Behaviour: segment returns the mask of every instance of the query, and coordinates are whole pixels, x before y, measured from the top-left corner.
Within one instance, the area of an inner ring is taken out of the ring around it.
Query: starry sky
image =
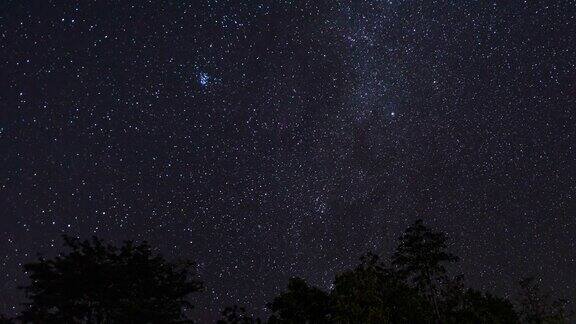
[[[225,305],[239,304],[265,316],[265,304],[294,276],[300,276],[321,287],[328,288],[336,272],[352,267],[362,252],[390,253],[403,229],[418,218],[450,235],[453,251],[462,258],[454,272],[465,272],[470,285],[510,295],[516,281],[527,274],[540,274],[547,285],[560,295],[575,293],[576,245],[576,3],[572,1],[430,1],[373,0],[337,1],[272,0],[234,1],[4,1],[0,2],[0,304],[0,312],[15,313],[24,299],[16,287],[26,282],[21,266],[41,253],[51,256],[61,251],[61,234],[85,237],[96,235],[114,243],[127,239],[148,240],[169,258],[193,258],[208,289],[195,298],[195,319],[213,320]]]

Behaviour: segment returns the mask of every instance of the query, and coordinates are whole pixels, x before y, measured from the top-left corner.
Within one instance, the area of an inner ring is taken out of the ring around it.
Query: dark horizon
[[[260,315],[267,314],[263,307],[284,288],[290,276],[304,277],[310,284],[327,290],[336,274],[353,267],[367,250],[389,256],[403,230],[417,218],[448,234],[451,250],[462,258],[454,271],[466,273],[469,286],[508,296],[519,278],[537,274],[556,295],[574,298],[576,259],[576,4],[570,3],[411,1],[263,1],[101,2],[6,1],[0,5],[0,223],[0,314],[14,314],[24,299],[16,287],[26,282],[21,265],[35,259],[38,252],[52,257],[61,251],[61,234],[85,238],[96,235],[107,241],[147,240],[169,259],[193,259],[209,291],[197,296],[196,311],[202,321],[217,319],[224,306],[239,304]]]

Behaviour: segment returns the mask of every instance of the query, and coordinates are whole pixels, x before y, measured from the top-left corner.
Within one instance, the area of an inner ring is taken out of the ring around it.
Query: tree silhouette
[[[424,226],[422,220],[417,220],[415,223],[408,227],[400,238],[400,241],[396,251],[392,257],[392,264],[396,266],[400,274],[406,278],[411,280],[420,291],[428,296],[433,306],[438,320],[441,321],[438,301],[437,280],[446,273],[446,269],[444,264],[457,261],[457,257],[447,251],[446,237],[444,233],[431,231],[428,227]]]
[[[275,298],[268,306],[273,313],[269,320],[269,323],[329,323],[330,299],[327,293],[317,288],[309,286],[304,279],[296,278],[291,278],[288,284],[288,290]]]
[[[463,278],[464,277],[460,276],[453,280],[445,281],[441,288],[440,293],[441,297],[440,302],[440,311],[445,323],[519,323],[519,319],[512,303],[506,299],[495,296],[491,294],[464,287]]]
[[[553,300],[549,293],[543,290],[538,280],[533,277],[529,277],[521,280],[519,283],[520,287],[519,301],[520,315],[523,323],[539,324],[558,323],[568,323],[573,314],[568,313],[566,309],[567,301],[562,299]]]
[[[511,302],[499,297],[487,293],[483,293],[472,289],[467,289],[457,309],[452,313],[445,316],[448,323],[492,323],[496,324],[519,323],[518,317]]]
[[[259,318],[255,319],[252,316],[248,315],[245,308],[235,305],[232,307],[227,307],[222,313],[221,319],[217,321],[217,324],[258,324],[262,323]]]
[[[564,300],[554,300],[540,287],[540,283],[531,278],[522,280],[517,310],[508,299],[465,287],[463,276],[449,277],[444,266],[458,258],[447,251],[447,238],[443,233],[431,231],[419,220],[406,229],[389,263],[380,262],[377,255],[370,253],[363,255],[358,266],[337,275],[329,292],[309,285],[304,279],[294,278],[290,279],[286,290],[274,298],[268,306],[272,313],[267,322],[272,324],[315,323],[321,324],[328,323],[348,324],[357,323],[444,323],[448,324],[465,323],[525,323],[536,324],[567,323],[571,320]],[[14,320],[0,316],[0,323],[191,323],[185,314],[192,305],[186,300],[189,294],[201,290],[202,284],[194,278],[190,261],[173,263],[154,253],[147,243],[135,244],[129,240],[117,248],[96,238],[84,241],[65,236],[64,243],[70,252],[51,259],[42,258],[24,266],[31,283],[23,288],[30,301],[20,316]],[[224,310],[218,324],[258,324],[263,322],[250,316],[243,307],[233,306]]]
[[[287,291],[276,297],[270,307],[274,312],[268,323],[427,323],[520,323],[520,319],[512,303],[506,299],[465,287],[462,275],[450,279],[446,274],[445,264],[456,261],[457,257],[447,251],[446,236],[442,233],[431,231],[419,220],[409,227],[401,237],[398,247],[391,260],[393,267],[388,267],[380,261],[377,255],[370,253],[363,256],[360,263],[356,268],[337,275],[329,294],[310,286],[302,279],[291,279]]]
[[[333,317],[337,323],[427,323],[431,317],[433,311],[427,300],[419,295],[417,290],[407,285],[393,270],[385,268],[379,263],[376,255],[368,253],[361,258],[361,264],[353,270],[337,275],[331,296],[333,304]]]
[[[43,323],[167,323],[186,322],[185,310],[191,306],[186,299],[188,295],[201,289],[201,283],[192,278],[192,266],[191,262],[170,263],[161,256],[153,254],[150,247],[146,242],[138,244],[128,241],[119,248],[105,244],[96,237],[82,242],[65,235],[64,240],[65,246],[71,250],[68,254],[61,255],[52,259],[40,258],[37,262],[28,263],[24,267],[31,280],[30,286],[24,287],[26,295],[31,301],[23,312],[19,319],[24,322]]]

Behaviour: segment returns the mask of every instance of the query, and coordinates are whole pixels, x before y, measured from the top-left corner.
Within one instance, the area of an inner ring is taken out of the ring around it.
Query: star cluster
[[[166,256],[194,259],[208,290],[196,299],[196,318],[213,320],[225,305],[239,304],[265,315],[265,304],[295,275],[328,289],[335,273],[352,266],[363,251],[389,252],[402,229],[418,217],[448,233],[471,284],[509,294],[519,277],[537,272],[560,295],[575,290],[576,282],[570,270],[576,266],[576,173],[576,5],[568,1],[540,3],[529,1],[261,1],[52,1],[5,1],[0,7],[0,218],[1,312],[16,312],[23,297],[15,288],[26,280],[20,266],[40,253],[52,256],[60,251],[60,235],[99,236],[112,242],[127,239],[148,240]]]

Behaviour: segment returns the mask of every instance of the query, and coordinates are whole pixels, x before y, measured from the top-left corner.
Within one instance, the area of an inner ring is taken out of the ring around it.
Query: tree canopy
[[[552,301],[535,287],[523,281],[522,285],[523,297],[515,305],[507,299],[488,293],[465,287],[462,274],[450,278],[447,271],[447,265],[459,261],[457,257],[448,250],[447,237],[443,232],[436,232],[425,226],[421,220],[416,220],[403,234],[389,264],[380,261],[377,255],[369,253],[362,257],[358,266],[354,269],[337,275],[332,288],[329,292],[324,292],[308,285],[303,279],[295,278],[290,280],[287,290],[275,298],[270,308],[273,312],[270,323],[336,323],[340,324],[365,323],[530,323],[569,323],[569,317],[561,301]]]
[[[37,261],[23,266],[30,277],[30,285],[23,288],[30,301],[20,317],[22,322],[43,323],[172,323],[186,321],[185,310],[192,305],[186,299],[188,295],[201,289],[201,283],[193,277],[191,262],[172,263],[165,260],[162,256],[154,254],[146,242],[138,244],[127,240],[120,248],[105,244],[98,238],[82,241],[69,237],[64,237],[65,246],[71,251],[51,259],[41,258]]]
[[[363,323],[448,323],[523,323],[536,324],[569,323],[572,314],[567,311],[565,300],[553,299],[536,278],[520,280],[518,298],[514,301],[465,286],[464,276],[449,270],[448,265],[459,260],[450,251],[446,234],[429,229],[421,220],[416,220],[399,238],[398,246],[386,263],[377,254],[369,253],[362,256],[358,265],[350,270],[337,274],[329,291],[312,286],[302,278],[290,278],[285,290],[273,298],[267,306],[272,313],[266,322],[252,316],[244,307],[234,306],[225,308],[217,324],[256,324],[265,322],[273,324],[322,323],[346,324]],[[25,264],[24,268],[30,279],[29,285],[23,288],[29,300],[20,316],[13,320],[0,315],[0,323],[182,323],[191,322],[187,312],[192,306],[188,299],[189,294],[202,290],[202,283],[195,277],[191,261],[170,262],[154,252],[147,243],[125,242],[118,248],[97,238],[83,241],[65,236],[64,245],[69,251],[53,258],[40,257],[37,261]]]

